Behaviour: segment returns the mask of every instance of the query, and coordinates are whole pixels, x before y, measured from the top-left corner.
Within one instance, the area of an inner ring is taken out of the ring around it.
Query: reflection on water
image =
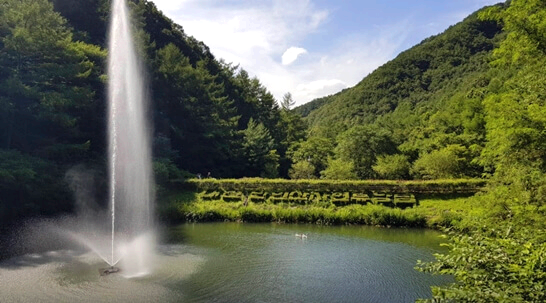
[[[333,227],[305,225],[249,224],[221,223],[217,224],[188,224],[172,229],[163,245],[158,247],[157,260],[153,274],[136,279],[128,279],[116,274],[101,277],[97,270],[106,265],[93,254],[67,250],[20,256],[0,263],[0,290],[3,302],[149,302],[412,302],[417,298],[430,296],[430,285],[450,282],[449,277],[430,276],[413,270],[417,259],[430,260],[433,252],[439,251],[441,240],[438,233],[430,230],[390,229],[357,226]],[[296,237],[295,234],[306,234],[307,238]]]

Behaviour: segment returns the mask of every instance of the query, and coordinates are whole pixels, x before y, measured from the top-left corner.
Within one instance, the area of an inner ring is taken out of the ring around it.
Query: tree
[[[532,166],[545,172],[546,147],[545,120],[546,108],[543,96],[546,92],[546,79],[544,66],[546,62],[546,2],[538,0],[520,0],[510,2],[509,7],[504,10],[499,6],[494,7],[481,14],[483,18],[502,21],[508,33],[507,37],[495,51],[492,66],[503,71],[503,75],[498,75],[491,82],[491,92],[484,101],[486,116],[487,143],[482,153],[483,164],[493,171],[511,170],[513,166]]]
[[[260,176],[264,178],[278,178],[279,176],[279,161],[280,157],[277,152],[276,150],[270,150],[268,154],[265,158],[265,162],[264,166],[263,171]]]
[[[292,96],[290,92],[287,92],[283,97],[283,99],[281,103],[281,108],[286,111],[289,111],[295,103],[295,102],[292,98]]]
[[[262,123],[257,123],[252,119],[250,119],[246,130],[244,130],[243,141],[242,146],[244,155],[247,160],[247,167],[245,176],[259,176],[265,172],[266,164],[272,159],[270,153],[273,149],[273,140],[268,131]]]
[[[0,12],[0,101],[3,111],[0,115],[2,130],[1,146],[9,149],[14,147],[26,152],[36,152],[48,145],[58,144],[56,150],[66,147],[71,148],[89,141],[89,135],[93,136],[92,144],[102,141],[96,137],[100,132],[100,128],[95,125],[86,125],[82,120],[96,115],[96,111],[102,107],[96,98],[95,88],[103,88],[101,80],[103,61],[106,53],[99,48],[82,42],[74,42],[64,19],[54,11],[51,3],[45,0],[4,0]],[[59,155],[50,155],[53,159]],[[86,156],[84,152],[80,157]]]
[[[349,180],[358,179],[358,178],[354,171],[354,163],[345,161],[338,159],[328,158],[328,165],[326,169],[321,172],[321,178],[325,179],[336,180]]]
[[[289,175],[291,179],[316,179],[315,173],[316,169],[309,161],[302,160],[297,162],[293,164],[289,171]]]
[[[280,170],[282,176],[287,176],[289,167],[292,163],[287,153],[291,145],[299,143],[305,139],[307,126],[301,116],[290,109],[294,103],[289,92],[284,97],[281,105],[280,118],[277,125],[273,131],[273,136],[279,138],[280,140],[277,148],[280,154]]]
[[[221,175],[227,174],[235,168],[238,161],[227,161],[234,155],[238,155],[235,137],[238,120],[232,101],[228,100],[222,85],[217,82],[217,77],[210,74],[205,68],[206,62],[199,60],[194,68],[190,62],[174,44],[169,44],[157,51],[156,63],[157,67],[155,83],[156,89],[157,131],[168,135],[174,150],[185,150],[175,162],[183,168],[192,172],[219,170],[214,173]]]
[[[62,172],[54,163],[39,158],[26,155],[14,150],[8,150],[0,149],[0,190],[0,194],[2,198],[2,203],[0,203],[0,219],[3,223],[18,219],[26,216],[39,215],[45,216],[57,212],[67,212],[71,210],[70,195],[65,184],[63,183]]]
[[[333,156],[334,144],[331,140],[321,137],[311,137],[307,140],[302,142],[296,142],[290,147],[289,156],[293,164],[294,163],[298,163],[306,161],[309,162],[314,169],[313,176],[316,177],[320,176],[320,172],[326,169],[328,160],[329,157]]]
[[[544,302],[546,298],[546,274],[546,240],[541,231],[545,229],[544,213],[546,181],[544,177],[546,154],[545,136],[544,131],[546,127],[544,96],[546,92],[544,67],[546,63],[546,2],[539,0],[512,0],[503,5],[497,5],[482,13],[480,17],[502,22],[507,33],[506,38],[495,51],[492,65],[495,75],[489,86],[489,92],[484,101],[487,141],[482,153],[482,163],[494,173],[487,193],[474,198],[475,202],[485,204],[488,210],[485,215],[476,218],[475,226],[463,234],[453,234],[450,254],[437,255],[437,261],[424,266],[425,271],[454,275],[456,282],[447,286],[433,288],[433,301],[458,302]]]
[[[394,153],[396,150],[396,144],[391,140],[390,133],[384,129],[369,125],[363,125],[361,126],[356,126],[341,134],[337,137],[338,145],[335,151],[336,156],[343,161],[354,163],[354,169],[357,176],[362,179],[367,179],[374,178],[377,174],[373,171],[372,167],[376,162],[377,157],[381,155]]]
[[[452,178],[460,177],[463,172],[463,164],[466,160],[463,156],[466,149],[462,146],[458,145],[448,145],[450,146],[424,154],[414,163],[412,170],[412,174],[417,177],[427,179]]]
[[[407,156],[400,154],[395,154],[393,155],[382,155],[378,156],[376,164],[371,168],[377,173],[380,178],[398,180],[403,179],[407,179],[409,176],[410,168],[410,164]]]

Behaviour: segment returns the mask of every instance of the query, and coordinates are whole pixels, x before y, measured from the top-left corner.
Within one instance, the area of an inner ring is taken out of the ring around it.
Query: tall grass
[[[425,215],[413,209],[398,209],[375,205],[351,205],[342,207],[318,205],[299,205],[284,203],[275,204],[250,202],[246,205],[242,202],[202,201],[197,197],[191,201],[187,201],[188,195],[181,198],[177,197],[169,203],[170,206],[161,208],[164,211],[176,213],[165,214],[161,217],[172,221],[203,222],[228,221],[251,222],[307,223],[328,225],[353,224],[388,226],[427,227],[427,222]]]
[[[250,201],[246,204],[242,202],[225,202],[220,200],[208,201],[203,201],[197,193],[188,191],[175,194],[165,198],[158,206],[158,211],[162,220],[173,223],[186,222],[214,222],[221,221],[254,222],[306,223],[330,225],[351,224],[406,227],[429,227],[434,228],[453,227],[463,231],[471,222],[467,222],[471,217],[478,216],[485,211],[484,207],[473,198],[457,197],[429,198],[420,200],[420,205],[413,208],[401,209],[375,205],[361,205],[355,204],[344,206],[336,206],[328,201],[315,202],[304,205],[292,203],[254,203]]]

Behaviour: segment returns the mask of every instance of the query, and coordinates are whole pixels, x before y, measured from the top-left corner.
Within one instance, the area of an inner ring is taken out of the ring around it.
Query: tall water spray
[[[145,274],[150,271],[152,253],[154,246],[152,222],[153,214],[152,205],[153,197],[151,185],[152,176],[151,169],[151,153],[148,122],[145,117],[146,101],[146,93],[140,61],[136,53],[131,27],[130,15],[125,0],[113,0],[109,39],[108,76],[109,119],[108,126],[109,139],[110,201],[112,231],[110,266],[120,262],[123,272],[129,275]]]

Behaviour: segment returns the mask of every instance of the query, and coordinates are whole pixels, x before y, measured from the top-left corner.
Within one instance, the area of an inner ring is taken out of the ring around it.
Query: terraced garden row
[[[330,193],[293,191],[291,192],[273,192],[253,191],[247,194],[243,192],[237,191],[210,190],[199,193],[200,198],[205,201],[220,200],[227,202],[277,203],[289,203],[305,205],[322,202],[330,202],[337,206],[343,206],[351,204],[360,204],[362,205],[371,204],[403,208],[416,206],[418,202],[414,195],[409,193],[401,193],[397,194],[378,192],[374,191],[368,192],[336,192]]]

